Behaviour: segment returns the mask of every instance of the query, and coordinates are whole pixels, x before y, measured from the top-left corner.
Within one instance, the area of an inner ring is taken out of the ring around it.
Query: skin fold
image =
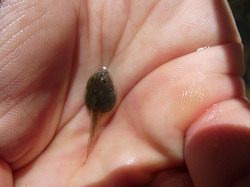
[[[171,185],[204,187],[209,186],[241,186],[249,183],[250,163],[249,159],[250,133],[250,107],[245,95],[244,83],[242,77],[244,73],[243,46],[232,15],[226,0],[151,0],[147,1],[111,0],[102,1],[96,0],[42,0],[2,0],[0,4],[0,157],[0,186],[14,186],[18,187],[29,186],[71,186],[166,186]],[[91,114],[85,104],[85,90],[89,77],[104,66],[108,68],[116,90],[117,100],[113,110],[102,116],[100,122],[104,128],[85,162],[87,151]]]

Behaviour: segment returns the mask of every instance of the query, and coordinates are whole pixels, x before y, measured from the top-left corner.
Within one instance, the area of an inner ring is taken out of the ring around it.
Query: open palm
[[[244,99],[244,88],[241,77],[244,71],[240,39],[226,3],[222,1],[213,0],[171,1],[121,1],[117,0],[103,1],[68,0],[40,1],[25,0],[21,1],[0,1],[0,111],[0,184],[5,186],[13,184],[17,186],[139,186],[147,185],[157,186],[164,181],[166,185],[176,183],[188,186],[191,180],[198,186],[221,186],[232,183],[249,172],[248,152],[242,147],[250,145],[249,116],[249,105]],[[107,67],[113,78],[117,94],[117,103],[112,111],[103,115],[100,121],[105,127],[88,158],[85,162],[89,128],[91,118],[84,101],[85,88],[89,77],[103,66]],[[234,160],[241,161],[232,167],[228,166]],[[158,171],[163,171],[158,177],[153,178]],[[231,153],[241,152],[238,157]]]

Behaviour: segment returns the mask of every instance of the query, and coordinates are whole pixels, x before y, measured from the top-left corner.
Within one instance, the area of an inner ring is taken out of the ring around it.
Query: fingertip
[[[8,163],[7,164],[4,160],[0,159],[0,186],[13,187],[13,177],[11,169]]]
[[[250,172],[250,161],[249,157],[250,153],[250,134],[250,115],[249,104],[243,101],[235,100],[229,100],[218,104],[207,111],[194,125],[188,132],[185,147],[185,160],[192,179],[195,186],[200,186],[204,187],[209,186],[219,187],[224,186],[237,185],[239,183],[247,181],[247,177]]]
[[[250,130],[243,127],[235,127],[227,125],[209,127],[200,131],[195,135],[192,138],[189,142],[186,147],[185,154],[186,162],[192,178],[196,186],[227,186],[234,183],[244,176],[250,173],[250,159],[249,161],[250,150],[246,148],[250,146]]]
[[[183,168],[178,168],[180,169],[175,169],[161,172],[156,174],[156,175],[151,183],[146,186],[151,187],[157,187],[174,186],[178,186],[193,187],[193,184],[189,174],[188,174],[187,170]]]

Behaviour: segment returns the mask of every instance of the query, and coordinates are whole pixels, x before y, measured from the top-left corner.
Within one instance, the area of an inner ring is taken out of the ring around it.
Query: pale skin
[[[113,0],[107,1],[63,0],[23,1],[5,0],[0,3],[0,135],[0,186],[112,186],[144,186],[159,186],[159,184],[178,184],[188,186],[192,183],[196,186],[228,186],[232,184],[248,184],[244,179],[249,174],[250,136],[250,106],[245,96],[242,78],[244,70],[241,40],[226,1],[219,0],[163,1],[127,1]],[[84,101],[84,92],[89,76],[103,66],[107,66],[113,78],[117,93],[117,101],[113,110],[102,118],[102,122],[105,127],[85,163],[89,126],[91,118]],[[205,50],[196,50],[208,46]]]

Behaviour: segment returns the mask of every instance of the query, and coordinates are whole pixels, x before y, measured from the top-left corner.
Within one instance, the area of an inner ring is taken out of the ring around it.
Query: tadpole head
[[[99,113],[103,113],[111,111],[114,106],[116,102],[116,95],[113,82],[108,71],[105,69],[103,69],[98,71],[89,78],[87,85],[85,97],[85,101],[88,109],[91,111],[97,112]]]

